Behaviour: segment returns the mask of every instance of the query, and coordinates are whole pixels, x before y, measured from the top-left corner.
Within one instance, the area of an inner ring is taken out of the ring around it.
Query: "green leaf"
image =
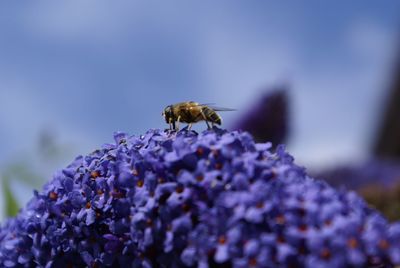
[[[19,210],[19,206],[17,201],[14,196],[11,190],[9,182],[6,178],[3,178],[2,185],[3,183],[3,193],[5,205],[5,213],[7,217],[11,217],[16,216]]]

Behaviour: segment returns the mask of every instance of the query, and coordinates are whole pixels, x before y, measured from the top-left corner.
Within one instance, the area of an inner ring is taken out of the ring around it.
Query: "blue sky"
[[[112,134],[116,129],[139,135],[150,128],[166,128],[161,115],[162,108],[168,104],[185,100],[193,100],[246,110],[266,87],[283,84],[290,84],[292,133],[288,148],[301,163],[310,166],[328,166],[338,162],[359,160],[366,157],[385,94],[394,55],[399,51],[400,1],[333,1],[328,4],[317,1],[123,1],[76,1],[44,1],[33,3],[1,2],[0,7],[0,114],[0,168],[21,155],[32,152],[39,134],[43,129],[52,128],[62,143],[70,144],[70,155],[84,154],[112,139]],[[231,113],[224,116],[226,127],[239,113]]]

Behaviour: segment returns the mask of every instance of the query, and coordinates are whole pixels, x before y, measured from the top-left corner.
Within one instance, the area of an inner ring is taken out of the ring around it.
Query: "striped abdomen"
[[[221,125],[222,121],[220,116],[212,109],[206,106],[204,106],[203,108],[202,106],[202,111],[206,118],[206,121],[220,125]]]

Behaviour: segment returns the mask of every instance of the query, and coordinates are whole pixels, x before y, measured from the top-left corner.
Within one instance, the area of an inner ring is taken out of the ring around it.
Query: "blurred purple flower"
[[[263,142],[270,141],[274,146],[285,142],[288,135],[288,96],[286,87],[281,89],[277,89],[273,91],[268,91],[262,94],[258,100],[252,106],[247,113],[243,114],[241,118],[232,125],[231,129],[246,131],[253,135],[255,142]]]
[[[275,152],[270,149],[271,144],[256,144],[248,133],[230,132],[214,129],[199,134],[185,131],[174,133],[151,130],[139,137],[119,133],[115,134],[115,144],[109,144],[87,156],[76,158],[74,162],[56,175],[44,188],[42,192],[36,192],[32,199],[17,217],[6,222],[0,229],[0,267],[7,267],[258,267],[363,267],[374,266],[387,267],[400,264],[400,223],[391,225],[375,211],[369,208],[356,194],[335,190],[323,182],[310,178],[303,169],[293,163],[293,157],[286,153],[283,146],[278,146]]]
[[[323,179],[327,181],[332,185],[338,187],[343,186],[350,189],[355,190],[361,194],[367,201],[370,205],[376,208],[386,215],[385,216],[392,220],[400,220],[400,161],[392,159],[393,160],[375,158],[357,165],[344,165],[335,167],[324,171],[316,172],[314,177]]]
[[[394,70],[392,74],[393,75],[388,94],[385,97],[385,101],[381,105],[383,111],[380,116],[380,121],[378,121],[379,126],[375,134],[375,140],[373,146],[373,155],[380,157],[400,159],[400,119],[399,121],[400,113],[400,54],[397,54],[395,62]]]
[[[314,177],[323,179],[335,186],[344,186],[354,190],[369,184],[378,184],[386,187],[390,187],[400,182],[400,161],[374,158],[364,162],[357,164],[336,166],[330,169],[315,172]]]

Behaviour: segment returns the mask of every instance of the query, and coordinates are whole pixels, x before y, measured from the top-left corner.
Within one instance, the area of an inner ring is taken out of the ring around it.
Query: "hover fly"
[[[221,125],[222,121],[221,117],[215,111],[234,111],[234,109],[213,107],[208,104],[201,104],[191,101],[183,102],[167,106],[164,110],[162,114],[169,125],[170,129],[175,130],[179,130],[179,123],[181,122],[189,124],[187,129],[191,130],[192,124],[201,121],[205,121],[209,129],[215,125],[213,124]]]

